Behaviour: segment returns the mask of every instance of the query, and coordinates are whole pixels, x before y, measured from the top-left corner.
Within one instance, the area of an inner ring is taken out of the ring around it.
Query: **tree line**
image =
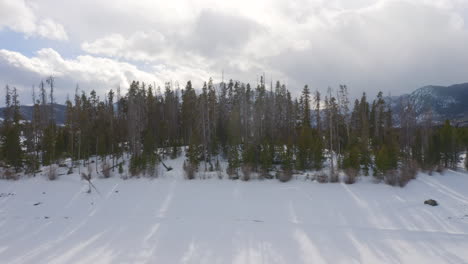
[[[195,89],[189,80],[183,89],[166,82],[164,89],[133,81],[125,94],[111,90],[101,99],[94,90],[88,94],[77,87],[73,98],[66,100],[66,122],[58,125],[55,120],[54,78],[50,77],[39,84],[37,95],[34,87],[32,95],[34,101],[32,120],[24,121],[21,115],[19,97],[15,88],[6,87],[4,118],[0,130],[1,161],[5,177],[21,172],[34,176],[41,167],[62,164],[64,159],[71,159],[73,165],[95,163],[96,171],[109,175],[109,170],[116,168],[122,173],[124,155],[128,155],[130,176],[155,175],[158,163],[167,157],[175,158],[185,153],[184,169],[187,178],[192,179],[201,171],[222,171],[221,161],[227,161],[226,173],[231,179],[270,178],[276,177],[283,181],[289,180],[295,172],[316,171],[313,177],[320,182],[336,182],[340,180],[340,172],[344,172],[344,181],[352,184],[359,175],[368,175],[392,185],[404,185],[415,176],[419,169],[429,171],[456,168],[468,145],[468,129],[452,127],[448,120],[442,125],[435,125],[430,112],[417,116],[411,101],[402,102],[396,126],[391,104],[381,92],[370,101],[364,92],[360,98],[351,102],[346,84],[335,90],[330,88],[323,95],[317,90],[312,92],[306,84],[300,96],[294,99],[285,84],[278,82],[267,85],[262,77],[256,87],[233,80],[215,85],[211,79],[199,89]],[[73,173],[74,165],[68,170]]]

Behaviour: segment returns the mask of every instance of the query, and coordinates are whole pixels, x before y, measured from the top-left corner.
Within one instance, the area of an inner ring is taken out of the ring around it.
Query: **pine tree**
[[[465,170],[468,170],[468,154],[465,154],[465,158],[464,162]],[[464,152],[467,153],[467,151]]]
[[[270,178],[269,172],[272,166],[273,160],[272,146],[265,142],[265,143],[261,145],[260,150],[260,163],[261,173],[262,177],[269,178]]]
[[[443,127],[440,129],[441,151],[442,155],[441,159],[445,168],[456,168],[459,160],[459,155],[458,151],[457,144],[458,139],[453,127],[451,125],[449,120],[446,120]]]
[[[14,167],[15,171],[18,172],[22,166],[23,153],[20,139],[21,133],[21,126],[20,121],[22,118],[20,112],[20,105],[16,88],[10,89],[8,85],[5,87],[6,93],[6,98],[4,114],[4,118],[1,136],[2,150],[2,156],[6,163]]]
[[[369,175],[369,170],[371,163],[371,155],[369,147],[370,147],[370,126],[369,105],[367,101],[366,93],[363,93],[359,105],[359,130],[360,135],[359,142],[361,154],[361,160],[360,162],[366,176]]]
[[[238,146],[236,145],[232,145],[229,147],[228,156],[228,164],[227,173],[231,179],[238,179],[239,177],[239,168],[241,165],[241,160],[239,154]]]
[[[311,129],[307,127],[301,127],[300,132],[297,144],[297,154],[296,158],[297,162],[297,168],[304,171],[310,169],[311,169],[311,150],[312,140],[313,142],[312,136]]]
[[[154,175],[157,162],[168,156],[174,158],[178,156],[182,145],[186,147],[185,169],[189,178],[194,178],[201,161],[210,172],[214,167],[212,162],[223,158],[228,160],[228,172],[231,178],[246,177],[252,171],[268,176],[270,171],[279,168],[277,176],[287,180],[293,169],[306,170],[322,170],[325,159],[324,149],[328,150],[328,158],[331,164],[331,181],[338,180],[337,170],[342,168],[348,176],[347,182],[352,183],[361,170],[366,175],[372,165],[377,178],[391,184],[404,185],[406,175],[413,175],[416,161],[426,170],[443,167],[453,168],[458,165],[460,153],[468,147],[468,130],[454,127],[448,121],[440,129],[433,125],[429,114],[422,124],[417,124],[413,107],[410,101],[404,103],[400,113],[401,126],[394,126],[391,104],[380,92],[370,107],[364,92],[360,100],[355,100],[353,109],[349,108],[348,89],[342,84],[335,95],[330,88],[324,99],[324,109],[318,90],[313,96],[313,111],[310,106],[311,94],[306,84],[300,97],[293,99],[284,84],[271,82],[268,90],[263,75],[253,91],[249,84],[231,81],[216,86],[210,78],[198,94],[189,80],[179,99],[178,83],[166,83],[164,89],[136,81],[132,82],[126,95],[121,95],[118,87],[115,100],[112,89],[101,98],[95,90],[88,94],[77,89],[74,100],[66,100],[66,120],[64,126],[57,125],[55,119],[55,79],[51,77],[40,83],[38,101],[33,94],[33,117],[30,123],[21,121],[18,96],[15,89],[7,88],[5,118],[0,130],[1,156],[3,162],[19,171],[24,167],[27,173],[34,173],[40,165],[51,165],[66,157],[89,164],[92,156],[98,173],[105,170],[108,158],[112,156],[112,167],[122,167],[121,157],[125,152],[130,158],[130,172],[134,175],[145,174]]]
[[[182,122],[182,126],[184,138],[184,144],[190,144],[190,137],[195,131],[195,122],[196,120],[195,115],[196,103],[197,97],[195,91],[192,87],[191,81],[188,81],[184,91],[183,90],[182,97],[181,116]]]
[[[343,161],[343,166],[346,176],[347,176],[346,183],[351,184],[355,182],[357,176],[358,176],[360,169],[360,161],[359,148],[357,144],[354,144],[349,146],[347,150],[345,151],[345,155]]]
[[[310,92],[307,85],[305,85],[302,92],[302,96],[301,98],[303,114],[302,122],[302,126],[305,127],[309,128],[311,127],[310,120],[311,122],[310,113]]]
[[[289,172],[293,172],[292,171],[294,167],[293,152],[293,148],[291,145],[287,145],[283,150],[281,154],[281,158],[282,162],[281,168],[285,171]]]

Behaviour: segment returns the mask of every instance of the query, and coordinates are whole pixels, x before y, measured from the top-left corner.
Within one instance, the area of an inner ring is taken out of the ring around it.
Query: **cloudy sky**
[[[133,79],[162,86],[166,81],[179,82],[182,88],[188,79],[198,87],[211,77],[219,82],[223,70],[226,79],[234,79],[255,84],[259,76],[265,72],[268,83],[271,78],[286,83],[289,89],[297,94],[306,83],[313,89],[325,91],[328,86],[334,87],[346,83],[354,96],[365,91],[373,95],[380,89],[387,94],[398,95],[428,84],[446,85],[468,81],[468,34],[466,22],[468,18],[468,0],[240,0],[230,1],[208,0],[138,0],[87,0],[73,1],[51,0],[0,0],[0,87],[11,84],[19,89],[22,103],[31,103],[31,87],[50,75],[56,76],[56,97],[62,102],[68,94],[73,95],[76,85],[85,90],[95,89],[100,94],[120,86],[124,90]],[[0,97],[5,93],[1,88]]]

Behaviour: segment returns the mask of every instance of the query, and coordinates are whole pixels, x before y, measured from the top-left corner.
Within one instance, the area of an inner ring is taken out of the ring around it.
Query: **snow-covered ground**
[[[100,192],[86,193],[87,185],[77,174],[63,176],[52,182],[40,177],[0,182],[0,263],[211,263],[453,263],[468,263],[468,174],[450,171],[432,176],[422,174],[404,188],[393,187],[364,180],[353,185],[337,184],[321,184],[299,179],[284,183],[273,180],[243,182],[217,179],[187,181],[182,179],[179,161],[168,161],[175,169],[153,180],[145,178],[125,180],[115,177],[108,179],[95,179],[94,184]],[[430,197],[441,204],[435,208],[422,203]]]

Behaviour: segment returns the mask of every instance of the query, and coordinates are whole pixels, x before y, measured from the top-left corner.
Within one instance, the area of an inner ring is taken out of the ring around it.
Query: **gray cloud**
[[[204,55],[216,60],[216,56],[223,56],[238,52],[249,42],[250,38],[254,37],[254,34],[260,30],[261,26],[254,21],[244,17],[228,13],[219,12],[209,9],[205,9],[200,14],[195,23],[193,32],[183,41],[184,45],[187,49],[195,49]]]
[[[265,72],[268,78],[278,79],[287,84],[297,94],[306,83],[312,87],[323,91],[329,86],[335,87],[344,82],[351,88],[352,95],[357,96],[363,91],[373,94],[382,89],[385,93],[400,94],[427,84],[447,84],[465,82],[468,65],[468,34],[465,23],[468,5],[467,0],[329,0],[295,0],[226,1],[204,0],[192,1],[178,0],[169,2],[110,0],[93,1],[89,0],[66,2],[51,0],[43,0],[39,3],[31,0],[33,16],[39,17],[43,14],[67,28],[70,41],[82,48],[84,55],[71,59],[53,59],[37,56],[23,59],[26,63],[19,63],[0,58],[0,66],[9,74],[2,80],[25,85],[30,79],[22,77],[28,71],[41,76],[43,69],[58,71],[62,66],[66,69],[58,72],[62,79],[102,86],[119,84],[124,85],[132,78],[151,79],[161,83],[170,80],[184,82],[191,78],[198,87],[210,77],[219,80],[223,69],[226,77],[255,83],[259,75]]]
[[[462,51],[468,42],[468,33],[460,16],[450,10],[404,1],[387,1],[368,9],[343,13],[334,18],[329,26],[310,32],[307,37],[312,40],[309,46],[300,50],[288,51],[269,58],[267,65],[282,65],[282,71],[296,83],[309,83],[313,87],[324,90],[329,86],[336,86],[340,83],[347,83],[357,96],[362,90],[375,94],[378,89],[387,93],[400,94],[427,84],[448,84],[467,81],[464,71],[468,66],[468,54]]]

